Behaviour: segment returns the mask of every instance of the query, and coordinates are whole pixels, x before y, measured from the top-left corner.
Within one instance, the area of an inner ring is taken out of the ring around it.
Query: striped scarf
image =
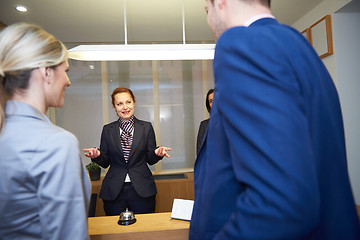
[[[121,135],[120,136],[121,141],[122,149],[126,163],[128,162],[128,159],[130,152],[133,139],[132,132],[134,128],[134,116],[132,116],[127,122],[121,118],[119,118],[119,124],[122,131]]]

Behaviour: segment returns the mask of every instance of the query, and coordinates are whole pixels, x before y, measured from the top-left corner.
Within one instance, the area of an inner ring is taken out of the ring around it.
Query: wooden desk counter
[[[179,240],[188,239],[190,222],[181,220],[171,219],[171,212],[164,212],[166,213],[142,214],[135,215],[136,221],[133,225],[124,226],[118,224],[119,216],[95,217],[88,218],[90,240],[111,240],[115,239],[130,240],[159,240],[163,239],[170,240]]]
[[[183,199],[194,200],[194,176],[193,172],[178,172],[175,174],[170,174],[166,173],[162,174],[154,174],[155,181],[157,189],[156,203],[155,213],[168,212],[172,211],[173,200],[176,198]],[[98,197],[100,192],[101,187],[104,176],[102,176],[100,180],[96,181],[91,181],[92,187],[92,194],[96,194],[95,214],[91,214],[90,216],[106,216],[103,207],[103,201]],[[185,178],[181,178],[157,179],[159,177],[169,175],[178,175],[176,174],[186,176]]]

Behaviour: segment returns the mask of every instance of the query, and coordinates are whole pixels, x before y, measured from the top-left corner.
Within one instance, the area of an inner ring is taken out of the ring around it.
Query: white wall
[[[360,20],[360,12],[354,13],[339,11],[342,13],[335,13],[346,6],[347,9],[360,9],[353,6],[358,5],[358,0],[325,0],[293,25],[293,27],[300,31],[304,30],[326,15],[332,15],[332,26],[334,50],[334,54],[322,59],[331,75],[338,89],[343,114],[348,162],[350,179],[356,204],[360,206],[360,105],[360,94],[358,90],[360,90],[360,49],[359,45],[360,39],[360,30],[359,26]]]
[[[337,85],[343,114],[345,131],[347,152],[349,172],[356,203],[360,206],[360,91],[360,49],[359,45],[360,41],[360,30],[359,26],[360,20],[360,12],[354,13],[336,13],[333,15],[334,19],[333,34],[334,32],[334,45],[336,53],[335,58],[336,59]]]
[[[309,27],[316,22],[326,15],[331,15],[338,10],[350,2],[352,1],[350,0],[323,0],[323,2],[321,3],[308,13],[302,18],[292,25],[295,28],[301,32],[302,31]],[[335,56],[336,52],[334,51],[335,53],[323,59],[323,61],[332,77],[336,85],[337,82],[336,73],[336,71]],[[333,23],[333,18],[332,21]]]

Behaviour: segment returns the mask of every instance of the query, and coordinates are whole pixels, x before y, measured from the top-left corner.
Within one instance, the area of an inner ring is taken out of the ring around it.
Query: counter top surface
[[[119,216],[93,217],[88,218],[89,232],[89,236],[98,235],[114,234],[125,233],[148,232],[156,231],[173,230],[189,230],[190,222],[171,218],[171,212],[166,212],[164,213],[142,214],[135,215],[136,220],[137,220],[134,224],[125,226],[118,224]]]

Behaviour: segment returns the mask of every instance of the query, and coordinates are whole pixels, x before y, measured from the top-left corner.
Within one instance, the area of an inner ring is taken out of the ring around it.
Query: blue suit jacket
[[[158,156],[155,153],[156,143],[154,130],[150,122],[143,121],[135,118],[134,125],[134,135],[130,153],[127,164],[125,161],[120,140],[120,135],[119,122],[115,121],[104,126],[102,131],[100,148],[101,153],[99,157],[92,159],[101,166],[105,168],[111,165],[103,181],[99,197],[105,200],[114,200],[120,192],[124,182],[127,173],[128,173],[134,188],[139,195],[144,198],[152,196],[157,193],[155,182],[151,172],[147,164],[153,165],[163,158]]]
[[[337,239],[360,239],[359,224],[348,176],[341,110],[335,86],[324,65],[306,39],[294,29],[280,24],[274,19],[265,18],[257,21],[248,27],[235,27],[228,30],[219,38],[216,46],[214,62],[215,92],[210,121],[206,137],[195,164],[195,201],[190,229],[190,239],[292,239]]]

